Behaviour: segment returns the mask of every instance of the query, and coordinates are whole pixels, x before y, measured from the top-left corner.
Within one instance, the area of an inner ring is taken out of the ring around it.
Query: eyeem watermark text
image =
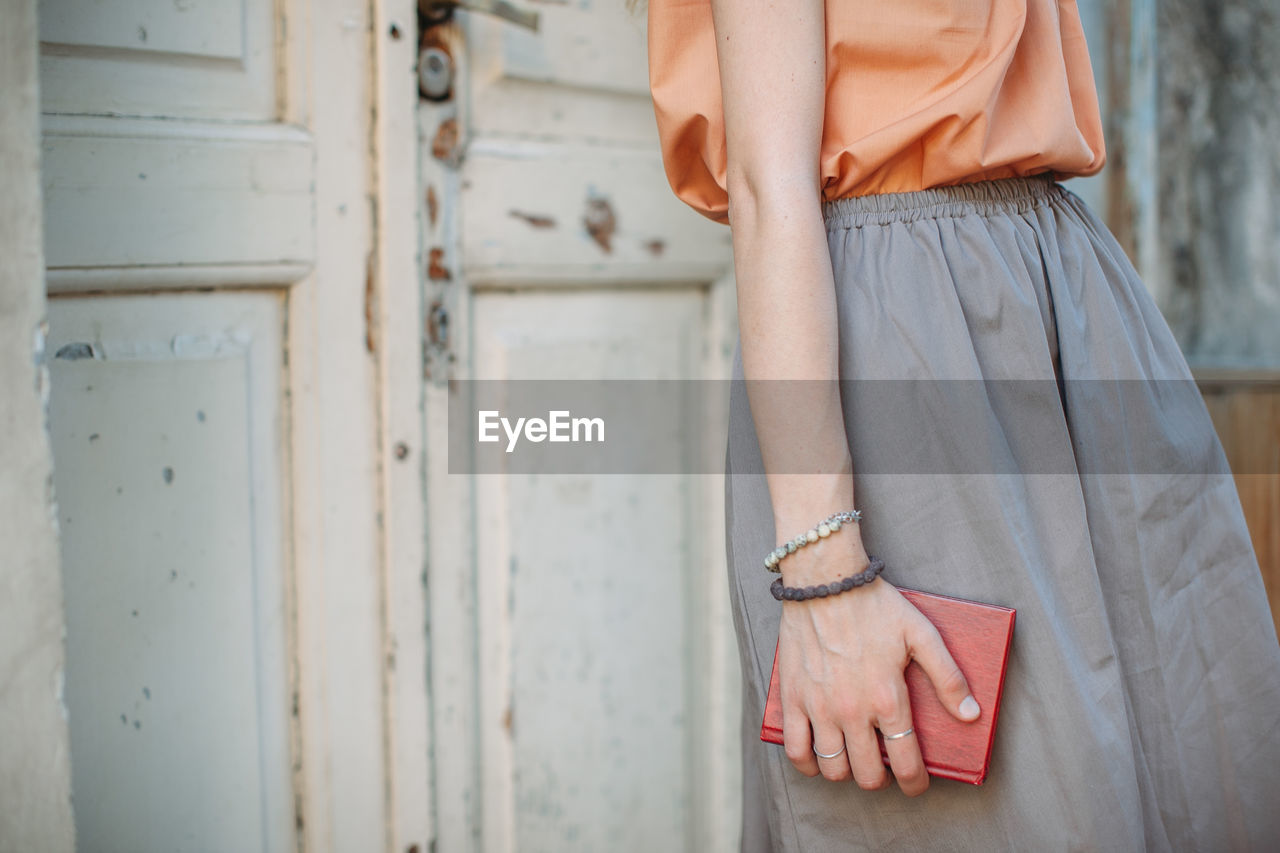
[[[605,440],[603,418],[572,417],[568,410],[553,410],[548,412],[548,419],[519,417],[513,425],[509,419],[501,416],[499,410],[480,410],[478,414],[479,442],[500,442],[499,427],[506,435],[507,440],[506,453],[512,453],[521,437],[532,442],[601,442]]]

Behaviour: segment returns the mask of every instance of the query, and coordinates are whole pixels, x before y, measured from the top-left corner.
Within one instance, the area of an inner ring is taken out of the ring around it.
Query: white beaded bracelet
[[[807,545],[827,537],[832,533],[838,531],[844,523],[860,522],[863,514],[857,509],[834,514],[809,530],[782,544],[768,554],[764,562],[767,570],[780,573],[780,564],[782,559]]]

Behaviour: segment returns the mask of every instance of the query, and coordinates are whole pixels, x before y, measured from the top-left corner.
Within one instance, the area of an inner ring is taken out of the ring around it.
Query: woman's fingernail
[[[969,719],[975,718],[980,714],[980,709],[978,704],[971,694],[960,703],[959,710],[962,716]]]

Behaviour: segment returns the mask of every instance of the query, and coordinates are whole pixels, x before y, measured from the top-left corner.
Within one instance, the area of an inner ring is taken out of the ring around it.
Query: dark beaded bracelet
[[[884,563],[882,559],[870,555],[870,564],[866,570],[832,583],[803,587],[784,587],[781,578],[774,580],[769,589],[776,600],[804,601],[815,598],[823,598],[833,596],[873,581],[883,571]]]

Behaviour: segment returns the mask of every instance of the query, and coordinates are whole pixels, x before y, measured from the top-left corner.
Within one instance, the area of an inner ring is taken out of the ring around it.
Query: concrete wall
[[[52,479],[52,457],[45,423],[49,381],[43,346],[46,328],[39,166],[40,151],[35,0],[0,0],[0,188],[0,365],[0,852],[35,851],[58,853],[74,849],[74,828],[71,811],[67,723],[61,699],[64,654],[61,580]]]
[[[1164,310],[1191,363],[1218,366],[1280,367],[1280,148],[1280,13],[1275,0],[1161,0],[1156,5],[1158,81],[1159,268],[1164,272]]]

